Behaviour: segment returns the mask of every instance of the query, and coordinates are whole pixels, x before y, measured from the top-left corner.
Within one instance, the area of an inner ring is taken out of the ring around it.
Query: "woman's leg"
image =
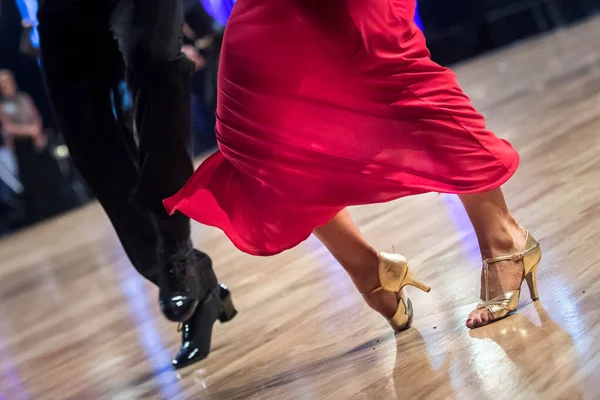
[[[314,233],[348,273],[360,293],[368,293],[380,286],[378,267],[379,267],[378,252],[370,245],[366,241],[356,226],[347,210],[343,210],[325,225],[315,229]],[[394,293],[384,291],[380,291],[365,297],[367,304],[387,318],[391,318],[395,313],[398,307],[398,301]]]
[[[510,213],[506,204],[502,191],[498,188],[485,193],[459,196],[471,221],[478,239],[482,258],[487,259],[516,253],[522,251],[525,245],[526,237],[526,232],[516,221]],[[523,265],[521,261],[507,261],[494,264],[489,270],[487,287],[489,298],[494,298],[509,290],[518,289],[522,283]],[[467,322],[467,327],[479,326],[493,319],[487,309],[482,310],[476,310],[471,313]],[[482,276],[481,299],[485,298],[485,290]]]

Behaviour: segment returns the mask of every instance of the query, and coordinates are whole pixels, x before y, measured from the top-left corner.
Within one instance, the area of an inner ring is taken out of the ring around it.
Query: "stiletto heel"
[[[220,289],[221,309],[218,318],[221,323],[227,322],[234,318],[237,315],[237,311],[234,306],[231,298],[231,294],[227,287],[224,284],[220,284]]]
[[[431,288],[419,280],[410,270],[406,258],[398,254],[382,253],[378,254],[379,262],[379,276],[381,285],[363,296],[367,296],[383,290],[395,293],[398,300],[398,307],[394,316],[388,320],[393,329],[397,331],[403,331],[411,327],[413,316],[413,308],[410,299],[404,299],[402,295],[402,289],[408,285],[413,286],[425,292],[430,292]]]
[[[409,285],[421,290],[422,291],[426,293],[428,293],[431,291],[431,287],[427,285],[421,281],[409,270],[407,270],[406,278],[405,279],[406,285]]]
[[[531,298],[535,301],[539,299],[536,278],[538,266],[542,255],[539,243],[527,232],[524,250],[518,253],[485,260],[483,262],[483,271],[485,294],[485,300],[481,298],[476,310],[487,309],[492,316],[492,320],[486,323],[487,324],[494,322],[512,315],[517,310],[521,291],[520,287],[516,290],[510,290],[495,298],[489,300],[488,291],[488,285],[489,265],[503,261],[523,262],[523,275],[521,280],[521,284],[526,281],[530,290]]]
[[[537,285],[537,264],[532,270],[525,278],[526,281],[530,292],[531,300],[535,301],[539,300],[539,297]]]

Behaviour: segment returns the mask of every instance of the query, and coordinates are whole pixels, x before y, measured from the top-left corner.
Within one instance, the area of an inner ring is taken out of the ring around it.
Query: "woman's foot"
[[[388,320],[391,320],[398,310],[399,304],[399,300],[395,292],[379,291],[378,292],[366,295],[363,296],[364,300],[371,308],[379,313]],[[407,301],[408,299],[405,288],[400,293],[402,299],[404,300],[404,304],[408,304]]]
[[[398,254],[379,253],[377,267],[377,277],[372,274],[355,283],[369,306],[377,311],[386,318],[395,331],[402,331],[407,329],[411,326],[413,314],[412,306],[403,289],[408,285],[413,286],[426,292],[430,292],[430,287],[417,279],[410,269],[406,258]],[[376,278],[378,279],[378,283],[374,284]]]
[[[365,301],[371,308],[379,313],[388,320],[394,316],[398,308],[398,300],[395,293],[382,290],[372,293],[377,288],[381,287],[378,268],[378,264],[376,263],[370,268],[365,268],[364,273],[360,276],[356,276],[352,278],[356,286],[360,293],[363,293],[363,297]],[[405,300],[407,299],[404,289],[402,293]]]
[[[347,210],[343,210],[326,224],[316,229],[314,233],[323,243],[348,273],[360,293],[362,293],[368,305],[387,319],[395,330],[403,330],[409,328],[412,321],[412,305],[401,289],[405,286],[411,285],[427,292],[431,289],[421,282],[412,274],[404,257],[396,254],[378,253],[373,247],[369,245],[354,224],[350,215]]]
[[[488,266],[487,289],[484,273],[482,270],[480,299],[493,299],[511,290],[517,290],[521,287],[524,270],[523,260],[513,261],[499,261]],[[504,233],[503,238],[499,237],[496,245],[492,246],[488,249],[482,249],[482,255],[483,259],[492,259],[496,257],[509,255],[522,252],[526,244],[527,233],[523,228],[515,224],[515,226],[506,229]],[[465,324],[469,328],[476,328],[494,322],[494,318],[487,308],[483,308],[472,311]]]

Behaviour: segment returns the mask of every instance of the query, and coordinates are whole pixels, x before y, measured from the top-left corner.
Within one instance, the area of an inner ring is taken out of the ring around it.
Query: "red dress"
[[[178,210],[201,223],[221,228],[238,248],[253,255],[273,255],[295,246],[347,206],[390,201],[401,197],[429,192],[465,194],[483,192],[499,187],[512,176],[518,166],[519,156],[509,144],[486,129],[484,118],[475,110],[459,86],[455,74],[431,61],[422,33],[413,21],[416,0],[238,0],[226,28],[221,58],[216,131],[220,149],[205,161],[179,193],[164,202],[170,213]]]

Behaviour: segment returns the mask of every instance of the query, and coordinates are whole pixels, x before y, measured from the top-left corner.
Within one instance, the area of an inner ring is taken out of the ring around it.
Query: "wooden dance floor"
[[[382,251],[394,248],[409,257],[421,278],[434,286],[431,294],[409,291],[416,311],[413,329],[395,336],[384,319],[367,307],[343,271],[315,238],[275,258],[254,258],[238,252],[219,230],[194,225],[194,241],[213,256],[219,277],[231,287],[240,314],[231,323],[215,325],[213,351],[207,360],[176,373],[169,364],[180,342],[177,326],[163,319],[157,305],[157,291],[132,269],[100,207],[95,204],[0,241],[0,399],[545,399],[597,399],[600,395],[600,46],[600,18],[460,65],[455,69],[463,86],[499,136],[509,139],[520,152],[523,165],[505,188],[508,202],[521,223],[536,234],[545,254],[538,274],[541,301],[534,304],[524,295],[518,313],[509,319],[471,332],[463,324],[478,299],[480,262],[474,234],[456,197],[433,194],[405,199],[393,203],[351,209],[367,238]]]

